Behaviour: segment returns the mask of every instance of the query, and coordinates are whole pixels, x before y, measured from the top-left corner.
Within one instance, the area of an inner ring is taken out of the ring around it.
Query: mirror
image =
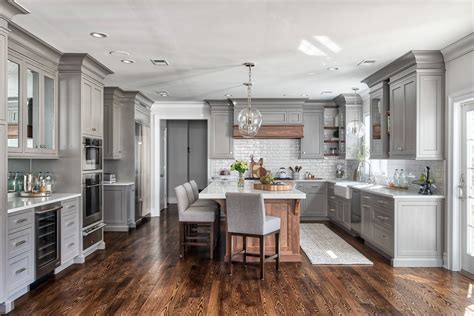
[[[8,148],[20,148],[20,136],[19,132],[20,132],[19,126],[21,113],[20,110],[19,96],[20,74],[20,65],[16,63],[9,60],[8,63],[8,82],[7,80],[8,88]]]

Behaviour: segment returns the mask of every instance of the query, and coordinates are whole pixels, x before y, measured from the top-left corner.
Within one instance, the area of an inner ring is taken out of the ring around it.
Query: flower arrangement
[[[231,166],[231,171],[236,171],[240,174],[242,174],[249,170],[248,162],[243,160],[236,160]]]

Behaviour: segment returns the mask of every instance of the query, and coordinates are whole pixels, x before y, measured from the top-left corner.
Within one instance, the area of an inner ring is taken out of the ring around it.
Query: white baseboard
[[[103,241],[101,241],[95,244],[83,251],[83,256],[86,257],[90,255],[96,251],[99,250],[104,250],[105,248],[105,242]]]
[[[396,259],[392,259],[392,266],[395,267],[442,267],[443,265],[443,260],[440,258],[436,259],[436,258],[429,259],[419,258],[406,258],[408,259],[403,258],[403,259],[398,258]]]
[[[25,287],[18,290],[12,294],[10,296],[4,303],[0,304],[0,314],[6,314],[10,312],[14,309],[14,301],[25,294],[29,292],[29,285]]]
[[[443,266],[444,268],[449,270],[448,264],[448,260],[447,253],[445,252],[443,252]]]
[[[69,267],[75,263],[74,260],[74,258],[72,258],[66,262],[58,267],[54,270],[54,274],[57,274],[61,272]]]

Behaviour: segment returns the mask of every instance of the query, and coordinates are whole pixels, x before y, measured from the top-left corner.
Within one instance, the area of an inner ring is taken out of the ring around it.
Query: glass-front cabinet
[[[373,159],[385,159],[389,157],[390,128],[389,127],[390,120],[389,103],[388,101],[389,93],[388,83],[384,81],[372,87],[370,93],[370,157]]]
[[[57,135],[58,129],[57,74],[39,65],[34,65],[28,61],[23,60],[19,57],[10,55],[8,65],[8,116],[9,120],[8,135],[9,157],[16,158],[58,158],[58,153]]]

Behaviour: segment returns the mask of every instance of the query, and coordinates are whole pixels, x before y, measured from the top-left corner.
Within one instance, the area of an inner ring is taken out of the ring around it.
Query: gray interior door
[[[208,154],[207,145],[207,121],[203,120],[195,120],[189,121],[188,128],[188,143],[189,149],[188,170],[189,170],[188,174],[189,180],[194,180],[197,182],[199,189],[204,189],[207,185],[207,158]]]
[[[167,146],[167,181],[168,203],[176,203],[175,187],[188,181],[188,121],[184,120],[169,120],[167,126],[167,133],[168,137]]]

